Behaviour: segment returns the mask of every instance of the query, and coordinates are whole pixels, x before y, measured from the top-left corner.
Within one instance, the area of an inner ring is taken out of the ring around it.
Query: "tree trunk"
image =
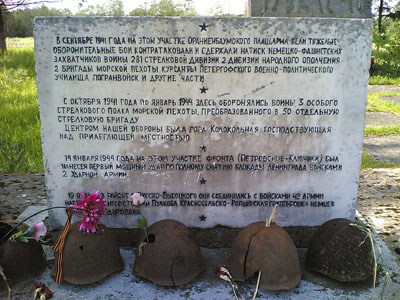
[[[380,4],[378,10],[378,32],[381,33],[382,33],[382,24],[383,12],[384,0],[380,0]]]
[[[0,5],[0,51],[5,51],[6,49],[6,33],[4,20],[3,15],[3,7],[4,6]]]

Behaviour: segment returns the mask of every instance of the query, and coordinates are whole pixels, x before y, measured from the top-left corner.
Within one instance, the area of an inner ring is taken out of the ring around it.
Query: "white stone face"
[[[35,22],[35,49],[44,156],[49,206],[66,205],[79,199],[79,193],[99,189],[110,204],[102,221],[109,227],[136,227],[137,212],[130,202],[130,195],[140,191],[146,201],[143,211],[150,224],[160,219],[172,218],[194,227],[210,227],[220,224],[232,227],[242,227],[254,221],[265,220],[276,203],[280,205],[277,222],[281,225],[317,225],[336,217],[353,218],[355,212],[363,135],[372,31],[371,20],[354,19],[280,18],[37,18]],[[65,223],[65,212],[60,209],[51,211],[53,226]]]

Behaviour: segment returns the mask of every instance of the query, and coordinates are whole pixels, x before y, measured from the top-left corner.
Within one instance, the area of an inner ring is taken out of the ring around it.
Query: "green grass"
[[[29,37],[31,38],[8,38],[7,41],[7,46],[11,48],[21,48],[25,47],[32,48],[34,47],[34,41],[33,37]]]
[[[369,84],[372,85],[393,85],[400,84],[400,79],[399,77],[393,78],[386,76],[379,75],[375,75],[375,76],[370,77]]]
[[[1,88],[0,99],[0,171],[5,172],[43,172],[42,154],[40,136],[40,124],[37,97],[33,50],[33,38],[26,39],[8,39],[8,48],[6,52],[0,54],[0,84]]]
[[[362,153],[362,163],[361,165],[362,169],[375,168],[399,168],[400,166],[400,164],[391,164],[380,162],[378,162],[374,160],[364,151]]]
[[[366,127],[365,130],[365,135],[366,137],[379,136],[396,135],[400,135],[400,125],[396,125],[392,126],[386,126]]]
[[[400,115],[400,104],[387,101],[380,99],[380,97],[389,97],[400,96],[400,93],[386,92],[380,92],[376,93],[369,93],[368,98],[367,112],[391,112]]]

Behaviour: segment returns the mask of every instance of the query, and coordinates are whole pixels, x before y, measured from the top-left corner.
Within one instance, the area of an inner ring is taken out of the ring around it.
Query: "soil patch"
[[[15,219],[30,205],[47,205],[45,183],[45,179],[44,174],[35,173],[27,174],[22,174],[0,173],[0,220]]]
[[[371,169],[363,170],[360,177],[360,183],[357,209],[372,226],[381,237],[387,242],[389,246],[396,254],[400,259],[400,168],[395,169]]]

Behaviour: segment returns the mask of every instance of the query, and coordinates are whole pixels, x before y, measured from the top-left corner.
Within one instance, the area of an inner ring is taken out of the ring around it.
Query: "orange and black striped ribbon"
[[[70,228],[72,215],[73,214],[73,210],[70,206],[66,208],[67,220],[65,226],[56,243],[53,247],[53,250],[58,253],[57,265],[56,268],[57,272],[56,273],[56,277],[55,281],[60,284],[62,280],[62,268],[63,250],[65,242],[66,237]]]

